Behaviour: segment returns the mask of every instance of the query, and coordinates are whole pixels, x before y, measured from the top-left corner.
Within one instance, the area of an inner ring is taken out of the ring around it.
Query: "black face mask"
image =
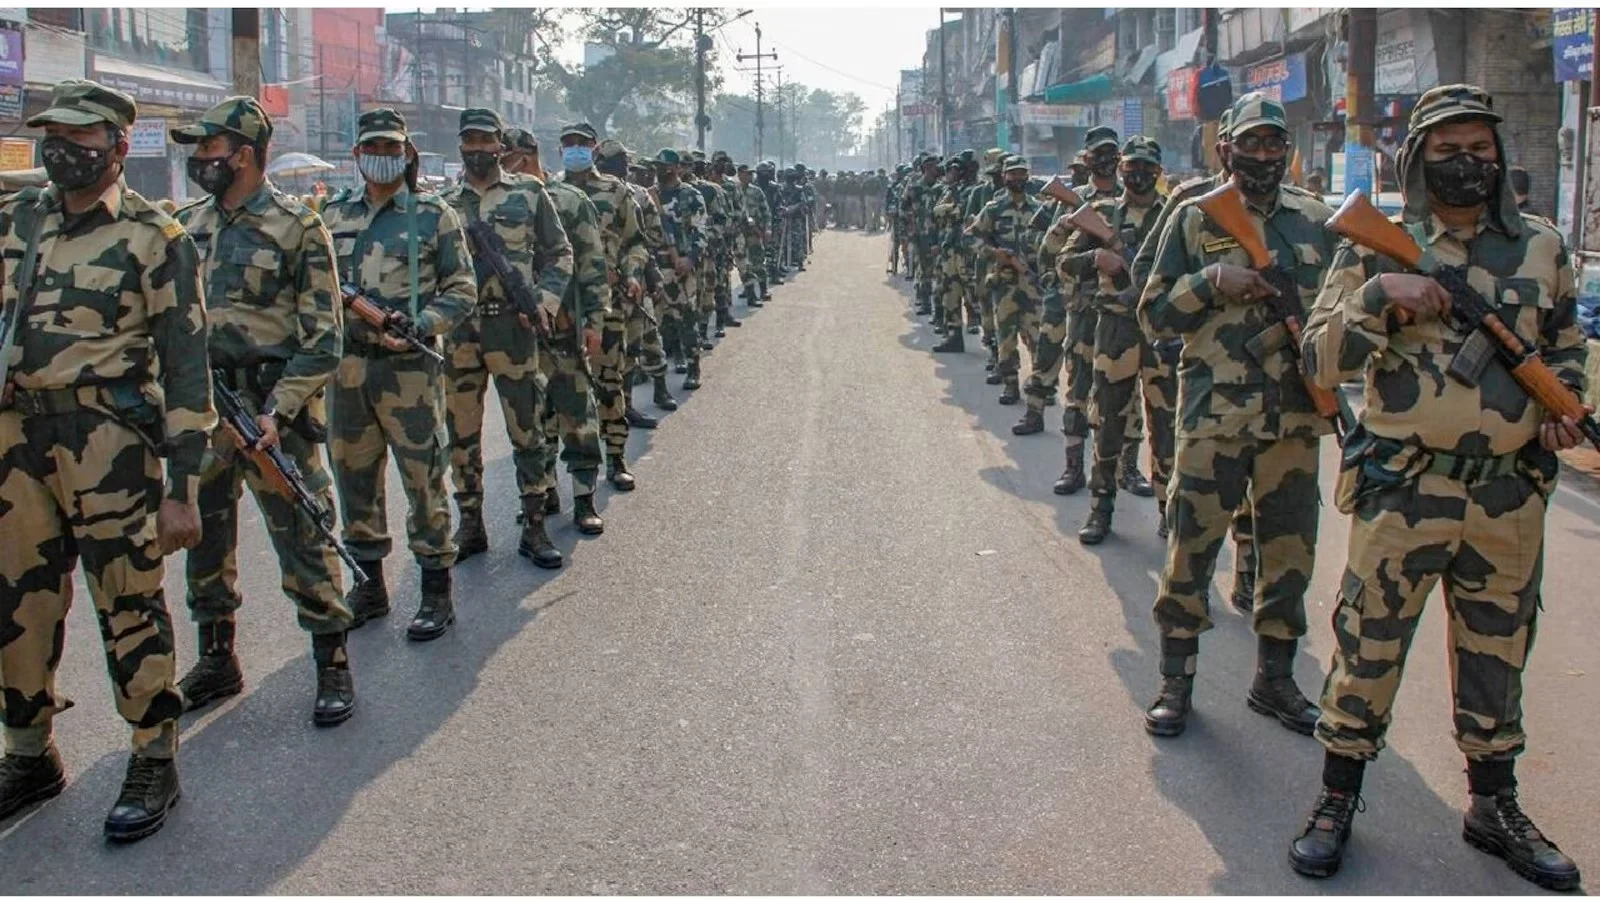
[[[1441,161],[1423,161],[1426,188],[1441,204],[1461,208],[1469,208],[1485,204],[1498,190],[1499,165],[1463,151]]]
[[[1232,173],[1237,176],[1242,189],[1246,194],[1259,195],[1275,194],[1287,172],[1288,158],[1284,157],[1262,161],[1246,154],[1234,153],[1230,159]]]
[[[1155,173],[1144,171],[1130,171],[1123,174],[1123,184],[1129,192],[1139,195],[1147,195],[1155,189],[1156,179]]]
[[[1089,163],[1091,171],[1095,177],[1103,179],[1113,178],[1116,174],[1120,160],[1116,153],[1096,154],[1090,157]]]
[[[467,173],[476,178],[486,178],[493,172],[500,159],[500,155],[491,151],[475,150],[473,151],[462,151],[461,156],[464,168]]]
[[[1008,191],[1018,194],[1025,192],[1027,182],[1024,180],[1006,180],[1005,187]]]
[[[1072,186],[1079,187],[1086,185],[1089,180],[1089,174],[1086,169],[1076,168],[1072,170],[1071,179]]]
[[[109,151],[84,146],[74,143],[63,137],[46,137],[41,144],[41,157],[49,180],[64,190],[70,191],[83,189],[97,183],[105,173],[110,164]]]
[[[190,157],[186,163],[187,176],[205,192],[215,197],[219,197],[226,193],[235,180],[236,172],[226,164],[229,157],[216,157],[210,158]]]

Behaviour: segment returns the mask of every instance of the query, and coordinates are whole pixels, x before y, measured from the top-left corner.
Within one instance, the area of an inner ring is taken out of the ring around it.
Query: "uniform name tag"
[[[1207,242],[1203,244],[1203,251],[1208,254],[1222,252],[1227,250],[1236,249],[1240,246],[1238,241],[1232,238],[1224,238],[1218,240]]]

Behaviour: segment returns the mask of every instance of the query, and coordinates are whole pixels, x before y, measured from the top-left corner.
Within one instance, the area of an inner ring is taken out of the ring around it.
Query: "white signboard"
[[[136,158],[162,158],[167,156],[168,120],[163,118],[142,118],[135,120],[129,134],[129,156]]]
[[[1020,103],[1018,107],[1020,124],[1048,127],[1072,127],[1083,128],[1092,126],[1096,107],[1081,105],[1061,105],[1037,103]]]

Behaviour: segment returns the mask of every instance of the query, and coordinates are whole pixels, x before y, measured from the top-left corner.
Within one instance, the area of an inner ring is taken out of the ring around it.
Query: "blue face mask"
[[[562,149],[562,158],[564,168],[569,171],[581,171],[591,168],[593,164],[593,149],[585,146],[570,146]]]

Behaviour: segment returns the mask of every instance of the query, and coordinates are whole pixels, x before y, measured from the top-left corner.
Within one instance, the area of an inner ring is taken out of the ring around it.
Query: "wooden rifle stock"
[[[1084,205],[1081,196],[1069,186],[1061,180],[1059,175],[1053,177],[1039,192],[1062,204],[1070,210],[1076,210]]]
[[[1111,226],[1099,212],[1091,206],[1084,205],[1079,207],[1066,218],[1067,223],[1077,230],[1089,235],[1107,249],[1120,250],[1120,239]]]

